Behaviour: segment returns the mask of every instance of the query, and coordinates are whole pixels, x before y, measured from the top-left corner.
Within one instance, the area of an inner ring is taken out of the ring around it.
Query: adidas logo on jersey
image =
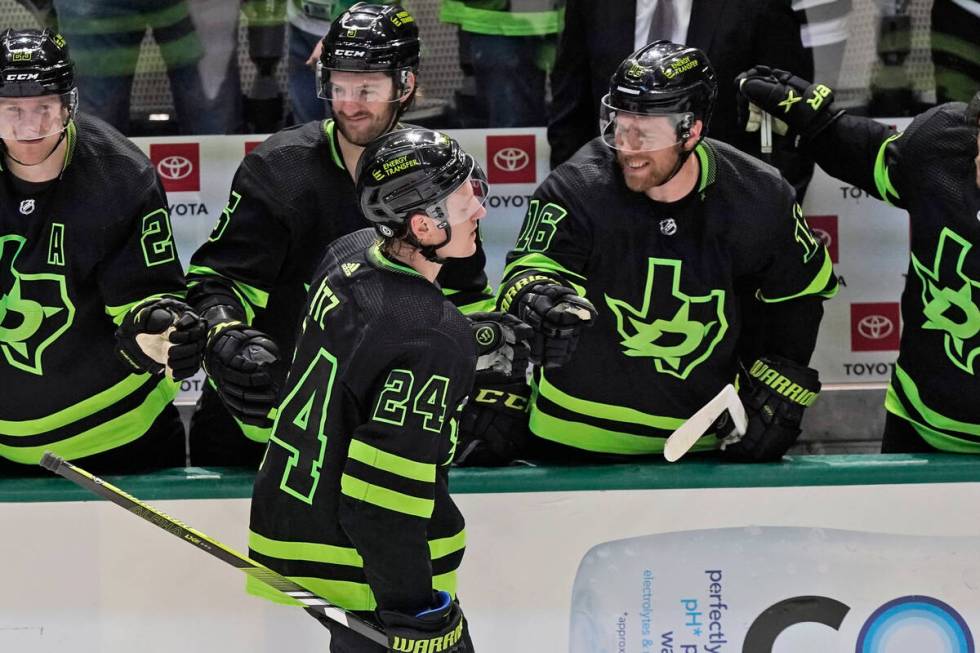
[[[341,266],[345,276],[349,277],[360,267],[360,263],[345,263]]]

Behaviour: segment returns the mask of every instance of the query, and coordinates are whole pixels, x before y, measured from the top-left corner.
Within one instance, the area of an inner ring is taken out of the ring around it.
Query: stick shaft
[[[53,454],[45,453],[40,464],[47,469],[115,504],[219,559],[302,604],[315,617],[319,614],[352,630],[383,646],[388,646],[387,636],[375,625],[321,598],[293,581],[142,501],[96,476]]]

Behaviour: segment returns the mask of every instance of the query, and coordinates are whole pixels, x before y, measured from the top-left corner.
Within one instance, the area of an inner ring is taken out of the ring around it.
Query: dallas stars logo
[[[57,274],[23,274],[16,269],[15,263],[27,239],[20,236],[9,235],[0,237],[0,351],[10,365],[27,372],[39,375],[43,374],[42,361],[43,352],[68,329],[73,320],[75,309],[68,296],[65,277]]]
[[[649,258],[642,308],[637,309],[624,301],[605,296],[606,301],[616,318],[617,330],[622,338],[623,352],[626,356],[652,358],[657,371],[684,379],[710,355],[727,331],[727,320],[724,313],[725,290],[716,289],[703,296],[688,295],[680,291],[681,261],[668,259]]]
[[[973,361],[980,351],[980,313],[974,295],[980,288],[980,283],[964,273],[964,262],[973,245],[947,227],[941,233],[938,247],[931,270],[924,265],[912,254],[913,268],[922,283],[921,297],[925,319],[922,329],[943,331],[946,354],[955,365],[969,374],[974,374]]]

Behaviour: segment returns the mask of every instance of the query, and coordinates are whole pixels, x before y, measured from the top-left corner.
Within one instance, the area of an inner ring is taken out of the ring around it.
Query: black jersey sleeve
[[[880,199],[901,208],[905,208],[904,195],[906,186],[902,164],[903,146],[908,139],[903,140],[903,134],[898,133],[892,128],[868,118],[851,116],[846,113],[816,137],[810,147],[819,166],[830,175],[860,188]]]
[[[175,244],[165,195],[161,184],[150,167],[140,178],[145,184],[135,200],[125,209],[127,216],[107,226],[103,232],[103,258],[99,268],[98,282],[107,313],[118,325],[129,308],[150,298],[167,296],[183,298],[186,292],[185,281]]]
[[[354,429],[340,479],[339,522],[364,560],[364,572],[380,608],[417,613],[431,603],[432,570],[427,531],[437,501],[449,501],[445,468],[452,459],[455,437],[457,408],[472,385],[474,359],[466,356],[460,344],[437,330],[405,334],[401,345],[372,350],[371,356],[390,359],[361,396],[362,389],[351,388],[353,395],[365,397],[369,420]]]
[[[531,200],[514,248],[508,252],[499,295],[503,297],[508,287],[508,281],[524,276],[530,271],[552,278],[575,289],[579,295],[585,296],[586,292],[583,284],[587,278],[587,269],[594,239],[584,210],[573,198],[584,191],[573,188],[576,182],[564,180],[562,175],[571,168],[563,165],[551,174],[535,192]]]
[[[223,304],[241,309],[245,321],[251,323],[255,313],[266,307],[270,292],[282,268],[292,235],[285,217],[291,209],[286,198],[276,198],[271,193],[273,176],[262,159],[250,153],[245,158],[234,176],[228,204],[222,212],[208,240],[193,254],[188,272],[189,302],[201,312],[214,305]]]

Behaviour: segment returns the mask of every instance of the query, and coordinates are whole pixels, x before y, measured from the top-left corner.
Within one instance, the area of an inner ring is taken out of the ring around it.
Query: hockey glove
[[[561,285],[552,279],[541,276],[519,279],[503,297],[502,309],[514,314],[534,329],[535,334],[531,342],[531,362],[546,369],[559,367],[568,361],[575,349],[582,328],[593,324],[597,314],[595,307],[586,299],[580,296],[571,288]]]
[[[116,338],[115,353],[135,373],[167,374],[168,378],[179,380],[193,376],[200,366],[204,347],[206,325],[186,304],[173,298],[162,298],[146,301],[130,310],[124,317],[115,333]]]
[[[468,315],[474,335],[478,355],[476,367],[477,385],[483,380],[525,379],[530,349],[527,341],[535,335],[533,329],[513,315],[501,312],[476,312]]]
[[[791,130],[800,135],[804,143],[808,142],[842,115],[844,111],[833,106],[834,92],[826,85],[807,81],[789,72],[764,66],[758,66],[743,73],[736,78],[737,89],[749,101],[788,125]]]
[[[464,616],[458,604],[446,591],[434,592],[434,607],[421,612],[413,616],[398,612],[378,609],[377,614],[388,636],[388,650],[393,651],[441,651],[445,653],[472,653],[473,649],[464,633]]]
[[[476,466],[487,467],[507,465],[522,456],[528,437],[528,406],[530,390],[525,380],[522,378],[503,383],[488,383],[482,386],[478,380],[470,399],[462,410],[454,463],[459,466]]]
[[[267,335],[240,322],[229,322],[216,324],[209,330],[204,366],[206,371],[213,381],[219,395],[231,414],[241,422],[257,426],[270,426],[268,414],[275,404],[278,392],[274,369],[280,360],[279,348]]]
[[[817,371],[781,357],[759,358],[753,365],[739,392],[739,396],[746,410],[748,423],[745,435],[740,438],[734,431],[722,440],[721,449],[725,458],[742,462],[762,462],[779,460],[796,441],[801,431],[800,426],[805,408],[815,402],[821,387]]]

